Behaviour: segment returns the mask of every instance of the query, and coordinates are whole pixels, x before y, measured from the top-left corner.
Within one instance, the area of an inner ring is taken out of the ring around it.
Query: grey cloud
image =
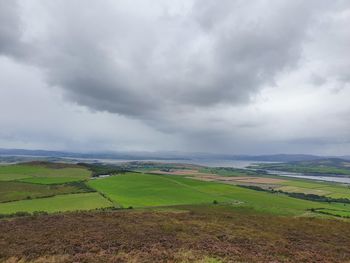
[[[265,1],[254,1],[247,4],[240,1],[223,1],[219,3],[212,1],[197,1],[189,13],[174,17],[164,14],[140,17],[131,10],[118,9],[108,2],[79,1],[55,4],[43,4],[52,19],[52,24],[47,24],[49,34],[36,42],[36,49],[27,60],[45,69],[48,82],[65,90],[69,98],[83,105],[99,110],[112,112],[139,118],[153,119],[158,117],[160,111],[173,112],[182,107],[211,107],[221,103],[233,105],[247,102],[266,84],[273,84],[276,75],[286,68],[294,66],[298,62],[303,38],[315,9],[313,4],[297,1],[281,1],[273,5]],[[5,35],[4,44],[19,41],[18,32],[13,35]],[[19,28],[12,16],[10,20],[15,28]],[[11,3],[10,7],[12,14],[14,8]],[[248,16],[245,23],[241,21]]]
[[[18,8],[16,1],[11,1],[1,0],[0,3],[0,54],[15,54],[17,51],[21,34],[19,19]]]
[[[58,87],[64,94],[64,98],[99,112],[109,112],[140,120],[145,124],[165,133],[172,133],[184,140],[188,147],[210,150],[213,144],[218,149],[242,148],[253,143],[268,148],[268,143],[260,143],[264,139],[272,141],[274,136],[278,137],[278,144],[285,145],[288,139],[291,143],[302,144],[308,140],[293,137],[305,138],[306,130],[295,135],[287,129],[293,125],[283,121],[288,118],[295,123],[304,117],[290,111],[278,112],[284,105],[275,102],[276,109],[265,108],[266,112],[259,115],[259,109],[243,111],[244,107],[249,108],[266,88],[285,89],[292,95],[276,96],[279,100],[288,102],[293,96],[288,87],[283,87],[278,83],[280,76],[287,78],[301,68],[309,79],[294,81],[302,86],[302,81],[317,88],[322,85],[322,89],[331,90],[335,87],[347,87],[349,80],[349,60],[343,55],[349,53],[349,33],[346,26],[349,18],[344,10],[349,10],[350,6],[347,1],[289,1],[195,0],[184,10],[176,8],[179,2],[159,0],[151,3],[158,8],[149,7],[148,2],[130,1],[126,2],[82,0],[70,1],[33,1],[37,5],[32,7],[29,2],[0,0],[0,54],[11,57],[19,63],[25,63],[39,69],[49,86]],[[275,121],[272,116],[286,125],[274,125]],[[295,86],[301,92],[296,94],[303,94],[303,87]],[[304,105],[291,105],[296,108]],[[34,27],[40,25],[39,31]],[[285,114],[294,116],[279,116]]]
[[[312,73],[312,75],[310,77],[310,83],[316,86],[321,86],[325,84],[326,82],[327,84],[327,79],[323,76],[320,75],[316,73]]]

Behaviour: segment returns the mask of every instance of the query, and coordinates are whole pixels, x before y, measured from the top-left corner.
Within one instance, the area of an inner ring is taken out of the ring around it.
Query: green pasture
[[[257,173],[251,170],[247,170],[235,168],[230,168],[226,167],[220,168],[221,167],[214,168],[210,168],[207,167],[199,169],[199,172],[212,174],[216,174],[222,176],[256,176],[257,174]]]
[[[197,203],[211,203],[217,199],[224,202],[230,201],[230,198],[227,198],[198,191],[194,191],[191,187],[183,183],[173,180],[169,177],[148,174],[128,173],[124,175],[113,176],[103,179],[90,180],[88,183],[89,186],[106,195],[118,204],[124,207],[164,206]]]
[[[72,182],[81,181],[85,179],[85,177],[78,176],[66,177],[67,176],[58,177],[54,176],[56,177],[36,177],[26,178],[18,180],[18,181],[23,182],[34,184],[44,184],[48,185],[53,184],[62,184]]]
[[[317,209],[316,211],[320,213],[332,215],[336,216],[341,217],[349,218],[350,216],[350,212],[349,210],[339,209]]]
[[[62,185],[42,185],[10,181],[6,182],[2,181],[4,182],[0,182],[0,202],[6,202],[10,201],[35,198],[55,195],[82,192],[86,192],[86,187],[80,187],[77,185],[68,185],[70,184]]]
[[[103,193],[121,206],[126,207],[131,206],[136,207],[165,206],[187,204],[211,203],[215,200],[225,203],[253,208],[258,211],[284,215],[302,215],[312,208],[321,208],[330,209],[334,208],[333,204],[316,202],[289,197],[283,194],[275,194],[248,189],[226,184],[211,182],[207,182],[176,176],[156,175],[128,173],[124,175],[114,176],[102,179],[96,179],[88,182],[89,186]],[[346,206],[344,209],[350,211],[350,207]]]
[[[4,203],[0,203],[0,214],[9,214],[21,211],[25,212],[44,211],[49,212],[53,212],[81,210],[89,210],[99,208],[108,207],[112,206],[111,202],[104,198],[98,193],[94,192],[92,193],[69,194],[63,195],[58,195],[53,197],[28,200],[24,200],[12,202]]]
[[[333,198],[346,198],[350,199],[350,187],[347,185],[338,183],[326,182],[314,182],[310,180],[304,179],[306,180],[296,179],[289,179],[281,183],[282,186],[276,190],[281,190],[287,192],[295,192],[309,194],[313,194],[325,196]]]
[[[48,178],[67,178],[59,181],[60,183],[65,182],[83,180],[90,177],[91,172],[85,168],[64,168],[56,169],[50,168],[43,166],[37,165],[15,164],[17,165],[0,166],[0,181],[6,181],[21,180],[25,181],[31,178],[43,178],[41,177]],[[40,183],[47,182],[51,183],[50,180],[44,180]]]

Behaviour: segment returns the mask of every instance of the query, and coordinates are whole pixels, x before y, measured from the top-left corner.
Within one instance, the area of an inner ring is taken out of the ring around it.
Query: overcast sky
[[[151,0],[147,1],[81,0],[30,0],[24,1],[0,0],[0,148],[17,148],[80,151],[173,151],[249,154],[283,153],[350,154],[350,1],[308,0],[240,0],[185,0],[181,1]]]

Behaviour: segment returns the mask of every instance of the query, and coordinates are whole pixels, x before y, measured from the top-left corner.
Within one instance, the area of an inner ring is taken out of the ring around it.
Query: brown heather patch
[[[243,209],[231,209],[219,206],[180,207],[190,212],[152,211],[143,211],[89,212],[59,214],[55,215],[20,218],[14,220],[0,221],[0,261],[11,262],[197,262],[245,262],[345,262],[350,259],[350,223],[345,221],[314,218],[296,218],[259,214]]]

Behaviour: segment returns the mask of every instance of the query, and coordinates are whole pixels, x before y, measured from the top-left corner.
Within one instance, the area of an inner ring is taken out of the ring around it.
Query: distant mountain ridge
[[[156,154],[152,155],[152,153],[141,153],[143,152],[135,153],[113,153],[115,152],[109,153],[84,153],[68,152],[60,151],[38,150],[14,149],[6,149],[0,148],[0,155],[26,156],[48,157],[71,158],[99,159],[134,160],[145,160],[149,159],[160,160],[166,160],[170,159],[175,160],[183,160],[187,158],[171,156],[167,157],[159,156]]]
[[[163,152],[112,152],[90,153],[81,153],[60,151],[40,150],[14,149],[8,149],[0,148],[0,155],[15,156],[30,156],[45,157],[68,158],[104,159],[127,160],[192,160],[196,159],[219,160],[230,160],[253,161],[285,162],[306,161],[320,160],[327,158],[339,158],[347,160],[350,160],[350,156],[322,156],[303,154],[282,154],[260,155],[244,155],[222,154],[200,153]]]

